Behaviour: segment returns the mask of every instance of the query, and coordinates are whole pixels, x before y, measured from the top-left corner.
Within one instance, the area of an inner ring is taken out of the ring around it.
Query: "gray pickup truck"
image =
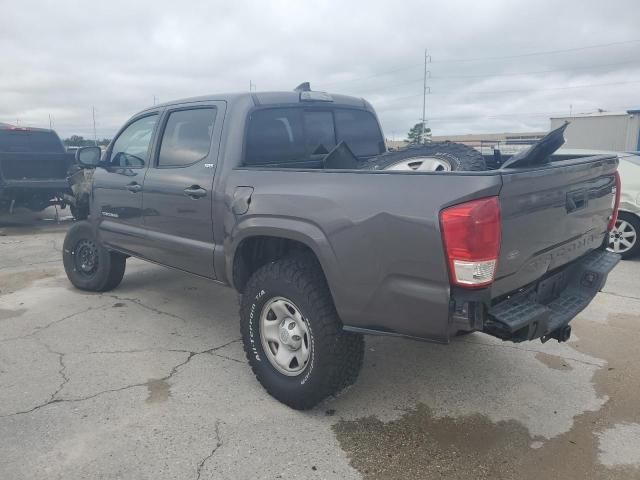
[[[154,106],[131,117],[102,156],[95,146],[78,150],[77,162],[94,170],[88,221],[77,222],[67,232],[63,252],[64,267],[71,284],[85,291],[104,291],[116,288],[124,276],[126,260],[130,255],[187,272],[234,287],[241,294],[240,327],[247,358],[258,380],[271,395],[295,409],[307,409],[356,381],[364,356],[363,334],[392,335],[447,344],[456,335],[478,331],[513,342],[570,338],[569,321],[591,302],[620,257],[603,249],[615,221],[619,196],[616,155],[569,159],[552,157],[562,132],[556,132],[524,154],[501,159],[497,166],[456,145],[440,145],[388,153],[373,107],[363,99],[301,89],[291,92],[224,94],[189,99]]]

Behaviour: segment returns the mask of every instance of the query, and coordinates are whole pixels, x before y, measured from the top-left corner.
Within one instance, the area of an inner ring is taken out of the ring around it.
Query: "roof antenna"
[[[311,91],[310,82],[303,82],[294,89],[295,92],[306,92]]]

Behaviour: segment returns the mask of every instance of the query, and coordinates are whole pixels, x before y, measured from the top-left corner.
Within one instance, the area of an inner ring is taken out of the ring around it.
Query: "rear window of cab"
[[[299,107],[289,108],[266,108],[255,110],[249,117],[244,165],[267,165],[305,162],[316,156],[326,154],[343,140],[359,159],[364,159],[384,152],[384,141],[377,121],[374,115],[367,110],[343,108],[311,109]]]

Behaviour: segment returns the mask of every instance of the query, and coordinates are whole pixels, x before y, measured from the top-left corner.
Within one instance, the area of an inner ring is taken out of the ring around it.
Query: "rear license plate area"
[[[563,290],[567,287],[569,278],[569,269],[562,270],[562,271],[552,275],[540,281],[536,289],[537,295],[537,303],[546,304],[558,297]]]

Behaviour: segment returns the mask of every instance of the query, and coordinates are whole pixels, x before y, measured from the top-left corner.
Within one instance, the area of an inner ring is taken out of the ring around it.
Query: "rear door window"
[[[158,167],[181,167],[196,163],[206,158],[209,152],[216,114],[216,109],[212,107],[175,111],[170,113],[165,127],[158,158]]]

